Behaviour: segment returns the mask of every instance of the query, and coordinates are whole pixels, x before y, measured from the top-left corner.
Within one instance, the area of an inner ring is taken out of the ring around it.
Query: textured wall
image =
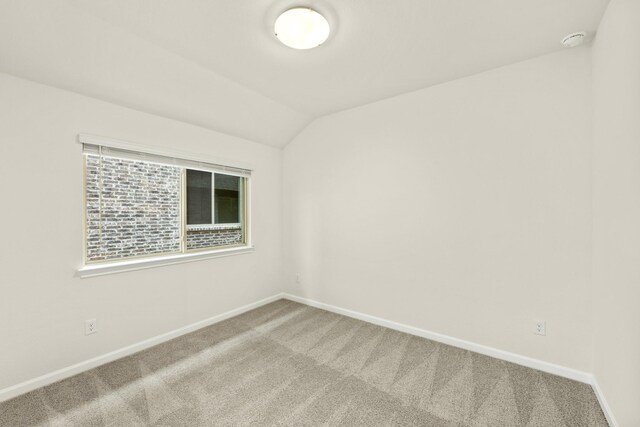
[[[104,157],[102,167],[102,176],[100,176],[100,160],[98,156],[88,155],[86,159],[87,251],[86,256],[88,261],[94,261],[173,252],[180,252],[180,168],[173,166]],[[100,185],[102,189],[102,201],[100,197]]]
[[[211,230],[189,230],[187,233],[187,249],[201,249],[218,246],[233,245],[242,243],[242,229],[238,227],[236,228],[227,228]]]

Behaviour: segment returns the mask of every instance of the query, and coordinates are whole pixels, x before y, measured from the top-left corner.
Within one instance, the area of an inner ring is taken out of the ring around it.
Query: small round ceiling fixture
[[[586,39],[587,33],[582,31],[580,32],[576,32],[568,35],[563,38],[561,42],[563,46],[568,48],[575,47],[582,44]]]
[[[330,33],[330,27],[328,21],[320,14],[314,10],[304,7],[295,7],[284,12],[276,19],[274,27],[275,35],[282,43],[289,47],[296,49],[309,49],[317,47],[327,40]]]

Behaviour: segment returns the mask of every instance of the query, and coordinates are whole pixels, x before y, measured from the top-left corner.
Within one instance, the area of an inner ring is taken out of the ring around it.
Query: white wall
[[[281,150],[182,123],[139,112],[5,75],[0,73],[0,177],[2,199],[0,217],[2,242],[0,251],[0,389],[210,317],[275,294],[281,289]],[[254,253],[87,279],[73,277],[82,260],[82,150],[76,139],[79,131],[165,148],[171,148],[254,165],[253,236],[256,249]],[[100,332],[90,336],[84,336],[84,320],[97,317]]]
[[[595,112],[594,145],[593,251],[594,317],[594,373],[619,424],[624,427],[640,426],[640,3],[636,0],[612,0],[601,23],[594,49],[594,90]]]
[[[284,149],[285,279],[290,293],[584,371],[591,371],[590,216],[591,143],[590,50],[589,46],[545,56],[318,119]],[[547,337],[532,334],[533,319],[547,320]]]

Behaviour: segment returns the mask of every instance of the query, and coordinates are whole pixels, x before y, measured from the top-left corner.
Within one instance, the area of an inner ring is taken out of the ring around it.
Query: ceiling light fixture
[[[568,48],[575,47],[582,44],[585,41],[587,34],[586,32],[578,32],[567,35],[563,38],[561,42],[563,46]]]
[[[309,49],[317,47],[327,40],[330,32],[330,27],[328,21],[320,14],[314,10],[304,7],[295,7],[284,12],[276,19],[274,27],[275,35],[282,43],[289,47],[296,49]]]

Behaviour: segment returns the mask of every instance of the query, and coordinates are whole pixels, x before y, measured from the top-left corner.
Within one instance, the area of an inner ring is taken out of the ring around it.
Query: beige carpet
[[[0,404],[0,426],[208,426],[267,425],[313,426],[318,425],[370,426],[607,426],[590,386],[292,302],[281,300],[242,315]]]

